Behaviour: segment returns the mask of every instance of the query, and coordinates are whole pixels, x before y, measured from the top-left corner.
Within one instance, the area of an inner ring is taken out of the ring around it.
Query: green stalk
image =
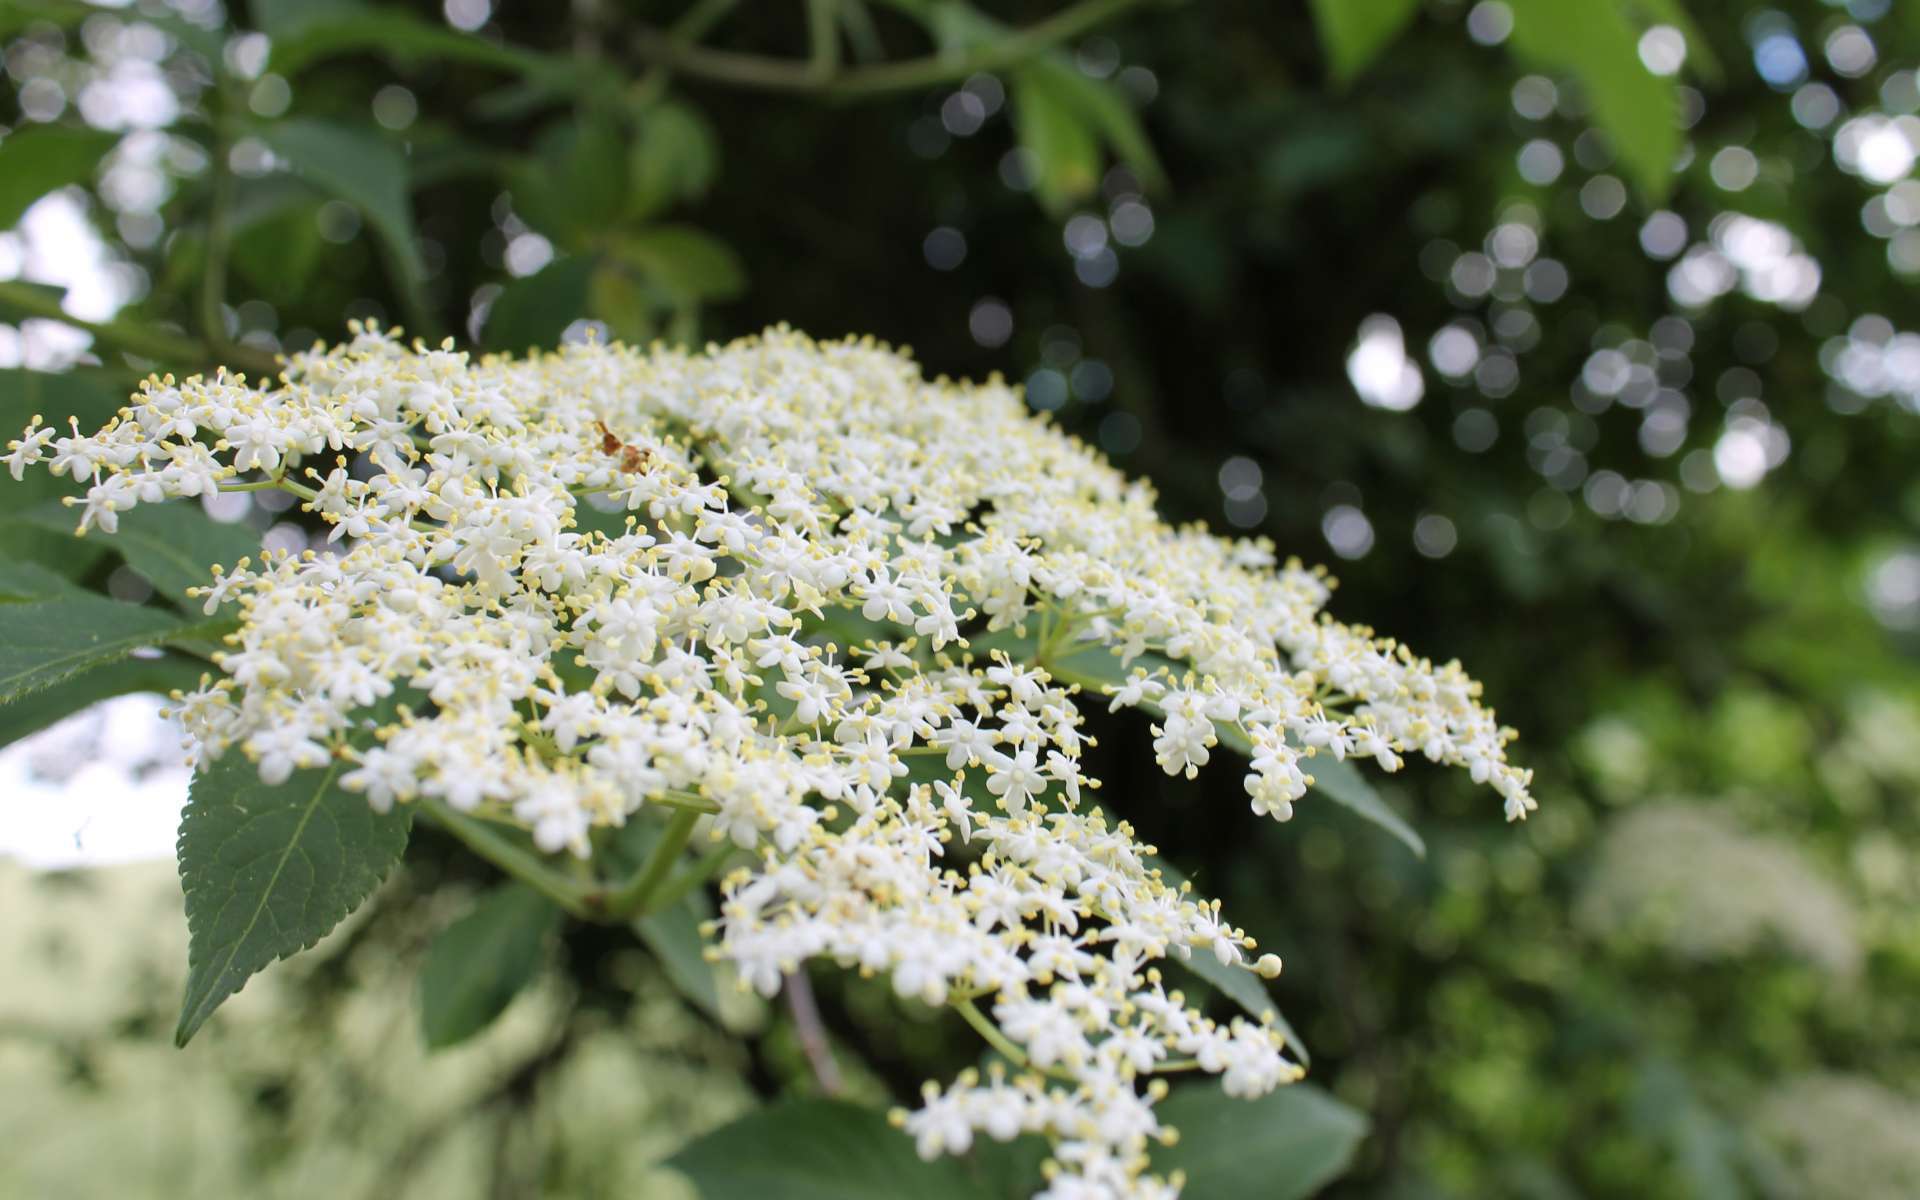
[[[1083,0],[1047,19],[961,53],[940,53],[894,63],[821,73],[813,61],[770,57],[690,45],[656,31],[642,31],[636,39],[636,50],[651,61],[687,75],[738,86],[765,90],[855,96],[930,87],[1017,65],[1114,18],[1142,0]]]
[[[666,880],[688,842],[694,827],[702,814],[698,809],[684,808],[675,812],[664,833],[641,870],[632,880],[604,897],[603,911],[606,920],[624,920],[654,911],[650,903]]]
[[[548,898],[572,916],[587,920],[601,920],[603,916],[594,903],[598,891],[552,868],[544,858],[503,835],[485,822],[453,809],[437,799],[423,798],[416,802],[433,821],[479,856]]]

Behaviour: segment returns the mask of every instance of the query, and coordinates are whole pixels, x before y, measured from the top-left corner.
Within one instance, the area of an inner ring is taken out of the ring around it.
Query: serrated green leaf
[[[122,603],[89,593],[48,600],[0,605],[0,703],[9,702],[98,666],[127,656],[140,647],[161,645],[187,627],[176,617],[161,609]]]
[[[388,244],[408,279],[417,280],[424,274],[416,242],[409,198],[408,168],[404,155],[390,140],[366,128],[315,119],[300,118],[269,124],[260,130],[260,137],[301,175],[322,190],[360,209],[375,232]]]
[[[9,703],[0,704],[0,745],[8,744],[41,730],[96,703],[120,695],[143,692],[165,695],[176,689],[192,689],[211,668],[204,660],[170,651],[156,658],[130,657],[104,664]]]
[[[1568,3],[1557,0],[1511,0],[1514,20],[1511,42],[1514,52],[1548,70],[1571,72],[1587,93],[1592,121],[1607,137],[1621,165],[1648,202],[1658,202],[1671,188],[1673,166],[1682,138],[1678,123],[1679,101],[1675,82],[1648,72],[1638,53],[1639,31],[1618,2]]]
[[[428,951],[420,979],[421,1030],[428,1049],[444,1048],[468,1039],[488,1026],[535,977],[543,966],[545,946],[563,915],[553,903],[526,886],[510,882],[491,891],[475,907],[440,933]]]
[[[187,589],[210,583],[214,564],[230,567],[242,557],[259,554],[261,543],[258,534],[246,524],[228,524],[214,521],[197,502],[174,502],[141,506],[120,515],[117,529],[112,535],[94,528],[82,540],[108,547],[151,584],[158,595],[184,611],[198,615],[201,604],[187,595]],[[63,506],[48,505],[16,515],[17,520],[71,536],[77,519]]]
[[[567,325],[582,315],[596,261],[590,256],[558,258],[534,274],[508,283],[490,307],[484,330],[484,340],[490,348],[515,352],[556,347]]]
[[[15,603],[56,598],[67,595],[90,595],[70,579],[36,562],[28,560],[22,561],[0,560],[0,602]]]
[[[1363,71],[1410,21],[1419,8],[1418,0],[1311,0],[1316,27],[1336,79],[1346,83]]]
[[[339,762],[324,769],[301,771],[279,787],[262,783],[254,766],[236,751],[196,771],[182,820],[177,849],[190,937],[188,978],[175,1041],[184,1046],[217,1007],[263,967],[315,944],[370,895],[404,853],[412,810],[404,805],[378,815],[364,799],[338,788]]]
[[[1252,1102],[1226,1096],[1215,1084],[1197,1083],[1178,1089],[1155,1110],[1160,1121],[1181,1131],[1177,1145],[1152,1151],[1155,1172],[1184,1171],[1187,1177],[1182,1200],[1240,1200],[1256,1196],[1264,1200],[1303,1200],[1345,1172],[1370,1125],[1365,1115],[1310,1084],[1290,1084]]]
[[[982,1200],[962,1164],[948,1157],[925,1163],[915,1153],[911,1139],[891,1127],[883,1114],[841,1101],[810,1100],[784,1103],[756,1111],[693,1142],[668,1160],[667,1164],[690,1178],[704,1200],[898,1200]]]
[[[11,228],[34,202],[48,193],[68,185],[91,183],[103,157],[118,143],[119,135],[83,127],[26,123],[0,140],[0,228]]]

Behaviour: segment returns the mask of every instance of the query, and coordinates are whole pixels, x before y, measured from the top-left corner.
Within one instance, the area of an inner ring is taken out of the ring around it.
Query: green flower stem
[[[596,889],[553,868],[542,856],[506,837],[487,823],[451,808],[437,799],[423,798],[417,801],[422,812],[476,854],[551,900],[570,915],[587,920],[601,920],[605,917],[595,903],[599,895]]]
[[[631,881],[604,896],[601,907],[607,920],[624,920],[646,914],[662,906],[652,903],[686,846],[695,825],[702,814],[698,809],[686,808],[676,812],[643,868]]]
[[[993,1049],[1018,1067],[1028,1066],[1028,1060],[1024,1051],[1004,1035],[991,1020],[980,1011],[971,998],[962,997],[953,1000],[951,1006],[991,1045]]]
[[[673,878],[653,898],[652,909],[657,912],[671,907],[692,890],[708,881],[733,855],[737,849],[729,840],[722,840],[715,848],[696,861],[694,865]]]
[[[710,814],[718,811],[718,805],[694,793],[674,790],[669,790],[658,794],[647,796],[648,803],[659,803],[697,814]]]

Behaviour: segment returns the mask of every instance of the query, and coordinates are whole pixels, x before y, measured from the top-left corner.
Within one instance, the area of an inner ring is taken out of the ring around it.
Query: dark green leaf
[[[210,669],[206,661],[170,651],[156,658],[131,657],[109,662],[10,703],[0,704],[0,745],[8,744],[45,728],[93,704],[120,695],[139,692],[167,695],[174,690],[193,689]]]
[[[67,577],[31,560],[0,560],[0,602],[13,603],[56,598],[67,595],[90,595]]]
[[[1100,144],[1095,132],[1070,94],[1064,94],[1052,72],[1027,64],[1012,71],[1013,120],[1020,145],[1031,156],[1036,191],[1043,205],[1057,212],[1093,192],[1099,180],[1101,164]]]
[[[141,646],[159,646],[186,628],[178,618],[160,609],[122,603],[89,593],[56,599],[0,605],[0,702],[12,701],[104,663],[124,658]]]
[[[642,219],[652,217],[681,201],[697,199],[711,186],[719,166],[718,137],[703,116],[688,106],[668,101],[647,110],[629,157],[628,216]]]
[[[1145,189],[1158,190],[1166,187],[1165,173],[1140,120],[1124,94],[1107,82],[1090,77],[1064,59],[1050,57],[1036,60],[1027,69],[1045,78],[1047,91],[1055,98],[1075,110],[1086,126],[1099,134],[1121,162],[1128,166]]]
[[[704,1200],[919,1200],[981,1200],[962,1164],[948,1157],[925,1163],[915,1153],[911,1139],[891,1127],[883,1114],[840,1101],[812,1100],[780,1104],[754,1112],[693,1142],[667,1162],[690,1178]]]
[[[398,259],[407,278],[417,280],[423,275],[408,196],[408,172],[405,157],[391,141],[366,128],[300,117],[265,126],[259,134],[293,169],[320,189],[360,209],[373,229],[384,239]]]
[[[246,281],[280,304],[301,298],[321,260],[325,248],[318,218],[321,202],[310,193],[289,195],[284,203],[243,224],[236,220],[231,249],[232,264]]]
[[[663,911],[641,918],[634,923],[637,933],[659,962],[664,973],[680,994],[711,1017],[719,1018],[720,993],[715,968],[704,956],[706,944],[699,931],[703,916],[704,898],[695,892]]]
[[[737,254],[730,247],[711,235],[688,225],[656,225],[619,239],[611,248],[621,262],[646,276],[678,303],[689,304],[733,298],[745,291],[747,273]]]
[[[1424,840],[1379,794],[1358,768],[1350,761],[1337,761],[1322,751],[1302,763],[1302,769],[1314,779],[1313,790],[1352,812],[1381,827],[1403,843],[1419,858],[1426,856]]]
[[[1181,1131],[1177,1145],[1152,1153],[1155,1172],[1184,1171],[1188,1180],[1182,1200],[1302,1200],[1345,1172],[1369,1126],[1366,1116],[1310,1084],[1289,1084],[1255,1101],[1228,1098],[1215,1084],[1196,1083],[1176,1091],[1156,1109],[1160,1121]]]
[[[484,334],[488,347],[520,353],[530,349],[550,349],[558,345],[562,333],[571,322],[583,316],[590,281],[595,265],[592,257],[560,257],[532,275],[509,283],[494,301],[488,313]]]
[[[248,0],[248,7],[254,26],[274,40],[276,46],[317,21],[341,21],[369,15],[368,10],[357,0]]]
[[[387,814],[376,814],[365,799],[337,787],[338,762],[323,770],[299,771],[283,786],[267,786],[244,756],[235,750],[196,772],[183,816],[177,849],[190,936],[188,980],[175,1039],[183,1046],[220,1004],[265,966],[315,944],[372,892],[403,854],[412,809],[400,805]]]
[[[214,564],[230,567],[243,557],[259,554],[261,539],[249,525],[220,523],[210,518],[196,501],[180,501],[136,507],[120,516],[117,530],[111,535],[94,528],[83,540],[108,547],[151,584],[159,595],[177,607],[197,615],[201,604],[187,595],[188,589],[210,583]],[[16,520],[71,535],[77,519],[63,506],[46,505],[17,515]]]
[[[28,123],[20,126],[0,141],[0,228],[11,228],[35,201],[50,192],[69,185],[90,183],[102,159],[119,141],[117,134],[80,127]]]
[[[1567,71],[1576,76],[1586,91],[1594,124],[1605,133],[1621,164],[1647,200],[1658,202],[1671,188],[1673,166],[1681,141],[1678,94],[1674,82],[1648,72],[1638,55],[1639,32],[1618,3],[1565,3],[1560,0],[1512,0],[1514,25],[1510,41],[1516,53],[1549,70]]]
[[[1333,75],[1341,81],[1348,81],[1364,70],[1410,21],[1419,8],[1418,0],[1312,0],[1311,5],[1320,39],[1330,61]]]
[[[275,37],[268,69],[289,76],[326,57],[347,53],[373,52],[404,64],[439,59],[450,59],[497,67],[503,70],[566,78],[565,64],[429,22],[391,6],[366,7],[329,4],[322,13],[302,13],[303,0],[282,0],[271,7],[288,11],[294,26]]]
[[[578,247],[590,243],[620,219],[626,204],[628,147],[622,125],[606,113],[592,113],[549,126],[539,137],[534,156],[512,175],[515,207],[533,226],[569,246]]]
[[[1228,997],[1245,1012],[1257,1019],[1271,1013],[1274,1025],[1303,1063],[1310,1063],[1310,1057],[1303,1041],[1281,1014],[1268,993],[1260,977],[1244,967],[1222,965],[1212,953],[1203,948],[1195,948],[1186,961],[1170,957],[1166,961],[1177,970],[1190,973]]]
[[[511,882],[494,889],[466,914],[444,930],[430,946],[420,979],[421,1028],[428,1048],[437,1050],[465,1040],[486,1028],[537,975],[544,963],[545,946],[563,915],[553,903],[526,886]]]

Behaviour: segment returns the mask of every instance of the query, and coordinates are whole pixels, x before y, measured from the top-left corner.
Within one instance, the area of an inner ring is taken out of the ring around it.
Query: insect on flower
[[[626,443],[609,429],[603,421],[595,421],[602,438],[601,445],[603,454],[620,457],[622,471],[629,473],[640,473],[647,470],[652,454],[649,449]]]

